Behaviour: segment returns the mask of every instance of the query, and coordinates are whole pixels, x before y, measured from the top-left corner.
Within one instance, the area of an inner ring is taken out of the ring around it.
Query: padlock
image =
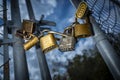
[[[65,37],[63,37],[61,38],[59,46],[59,50],[63,52],[69,51],[73,51],[75,48],[76,39],[74,37],[74,28],[72,26],[71,28],[67,28],[64,30],[64,34],[69,35]],[[68,30],[71,30],[71,33],[69,33],[70,31]]]
[[[76,18],[83,18],[87,15],[88,9],[87,3],[84,1],[82,1],[79,5],[76,11]]]
[[[74,30],[75,30],[75,36],[76,38],[85,38],[85,37],[88,37],[92,35],[91,28],[90,28],[90,24],[86,21],[86,23],[81,24],[77,20],[72,25],[74,27]],[[87,20],[87,19],[86,19]]]
[[[57,48],[58,47],[57,42],[55,38],[53,33],[49,33],[45,35],[43,33],[44,37],[43,35],[40,39],[40,45],[43,52],[44,53],[45,53],[52,50],[53,49]]]
[[[35,23],[33,21],[29,20],[23,20],[22,26],[24,31],[27,33],[32,34],[35,30]]]
[[[23,30],[17,30],[16,32],[16,36],[20,36],[18,37],[24,38],[25,35],[25,31]]]
[[[27,50],[28,50],[32,47],[38,42],[39,42],[38,36],[37,38],[36,36],[31,34],[32,38],[24,44],[24,49]]]

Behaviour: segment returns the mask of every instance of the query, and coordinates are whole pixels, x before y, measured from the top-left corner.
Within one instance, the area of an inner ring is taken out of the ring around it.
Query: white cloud
[[[51,14],[54,12],[54,9],[56,7],[57,4],[56,0],[44,0],[44,1],[43,0],[40,2],[40,1],[37,0],[31,0],[34,11],[35,14],[37,19],[40,19],[40,17],[43,13],[45,16],[47,16]],[[41,2],[42,2],[42,3]],[[37,6],[37,7],[36,7]]]
[[[80,40],[79,41],[77,45],[77,51],[78,53],[79,51],[78,50],[83,51],[81,50],[92,48],[95,44],[93,38],[94,37],[87,37],[89,38],[85,38],[83,41],[82,39]]]
[[[55,8],[57,4],[56,0],[40,0],[42,1],[38,0],[31,0],[31,1],[33,8],[34,13],[37,20],[39,20],[41,15],[44,14],[46,16],[47,16],[53,13],[54,12],[54,8]],[[28,13],[25,0],[19,0],[20,6],[21,18],[24,19],[28,19],[29,17],[28,18]],[[7,8],[9,8],[8,13],[9,15],[10,11],[10,7]],[[8,17],[10,20],[10,15]],[[36,6],[37,6],[37,7],[36,8]]]
[[[7,3],[7,10],[8,8],[7,12],[7,16],[8,20],[11,20],[11,9],[10,5],[11,7],[10,3]]]
[[[93,43],[91,38],[88,39],[85,39],[87,40],[83,43],[82,41],[79,41],[77,44],[76,50],[75,51],[65,52],[63,53],[61,52],[57,49],[54,50],[46,54],[47,61],[49,65],[50,70],[52,75],[54,75],[53,71],[52,70],[52,69],[56,68],[54,69],[58,70],[58,73],[66,72],[66,70],[65,66],[69,65],[68,64],[68,59],[71,60],[75,57],[76,53],[77,54],[81,55],[83,53],[80,51],[86,48],[89,48]],[[41,0],[41,4],[39,0],[31,0],[35,15],[37,19],[39,19],[41,15],[41,14],[45,14],[47,16],[52,14],[53,12],[54,14],[54,9],[57,5],[57,0]],[[32,48],[26,53],[27,57],[28,67],[30,75],[30,79],[38,80],[40,77],[40,73],[38,61],[35,50],[35,48]],[[60,20],[60,22],[57,27],[57,30],[61,31],[65,26],[66,28],[66,22],[69,23],[73,22],[74,20],[74,10],[72,10],[70,9],[68,13],[70,14],[70,16],[62,20]],[[28,19],[28,15],[27,10],[25,3],[25,0],[19,0],[20,2],[20,10],[22,19]],[[11,74],[11,80],[15,79],[14,78],[14,75],[13,70],[14,72],[13,68],[14,70],[13,62],[13,58],[10,63],[11,63],[11,72],[10,70]],[[8,17],[10,20],[10,8],[9,6],[8,15],[9,13]],[[13,55],[11,50],[10,49],[10,55],[12,59],[13,57]],[[2,30],[1,28],[0,30]]]
[[[46,0],[46,2],[54,7],[56,7],[57,3],[56,0]]]
[[[25,0],[19,0],[20,7],[19,5],[20,8],[21,20],[24,19],[29,19],[28,13],[26,5]]]
[[[76,55],[83,55],[82,50],[92,48],[94,46],[94,42],[92,37],[88,37],[90,38],[86,38],[85,40],[79,40],[79,42],[77,43],[75,51],[71,51],[62,53],[57,49],[54,50],[46,54],[47,61],[49,65],[49,66],[52,76],[56,74],[54,73],[57,73],[58,75],[58,73],[62,75],[63,74],[66,72],[66,67],[64,67],[68,65],[68,60],[72,60],[75,56]],[[57,72],[55,70],[55,72],[51,71],[54,69],[58,71]]]
[[[75,18],[74,20],[74,16],[70,18],[67,20],[71,23],[74,22]]]
[[[0,26],[0,31],[1,35],[0,33],[0,39],[3,38],[3,34],[2,36],[3,32],[3,26]]]

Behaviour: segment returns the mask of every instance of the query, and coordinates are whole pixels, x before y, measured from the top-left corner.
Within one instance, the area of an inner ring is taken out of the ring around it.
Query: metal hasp
[[[25,52],[23,46],[23,42],[22,38],[15,36],[17,30],[21,28],[21,18],[20,13],[19,4],[18,0],[11,0],[11,18],[14,24],[13,25],[14,29],[13,27],[12,30],[13,39],[17,42],[13,43],[13,53],[14,65],[15,79],[16,80],[29,80],[29,77],[27,64]]]
[[[90,17],[92,18],[90,19],[93,26],[93,29],[95,34],[94,38],[96,42],[96,45],[98,49],[101,54],[101,55],[108,67],[115,80],[120,80],[120,61],[119,63],[120,59],[120,58],[116,53],[114,49],[110,43],[108,42],[107,38],[100,28],[98,23],[96,22],[94,18]]]
[[[51,77],[50,73],[47,62],[45,56],[46,55],[42,53],[39,43],[36,45],[36,51],[38,59],[40,69],[41,79],[42,80],[52,80]],[[35,17],[31,3],[31,1],[29,0],[25,0],[26,2],[27,7],[29,16],[30,19],[35,21]],[[37,30],[37,29],[36,28],[36,30]]]
[[[102,57],[107,65],[115,80],[120,80],[120,61],[119,63],[120,59],[119,56],[118,56],[112,46],[107,39],[105,35],[99,27],[99,24],[97,23],[96,22],[93,17],[91,21],[93,24],[93,29],[95,36],[94,38],[96,42],[96,45],[98,49],[99,50],[101,55],[102,55]],[[79,6],[80,1],[83,1],[81,0],[70,0],[77,9],[78,4]]]
[[[8,50],[9,50],[8,44],[3,45],[3,51],[4,51],[3,53],[4,53],[4,56],[3,57],[4,57],[4,63],[6,63],[6,64],[4,65],[4,80],[10,80],[10,74],[9,74],[9,51]],[[3,0],[3,21],[4,21],[4,40],[8,39],[8,30],[7,30],[7,0]],[[6,62],[7,62],[7,63]]]

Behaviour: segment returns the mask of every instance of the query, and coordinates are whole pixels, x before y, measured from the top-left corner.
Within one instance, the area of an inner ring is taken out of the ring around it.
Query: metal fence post
[[[110,71],[114,78],[114,79],[119,80],[120,80],[120,61],[119,63],[120,59],[120,58],[117,54],[112,46],[107,39],[107,38],[100,28],[99,29],[99,24],[93,19],[95,18],[91,18],[91,22],[93,26],[93,29],[95,34],[94,38],[96,42],[96,45],[101,55],[108,67]]]
[[[3,57],[4,57],[4,63],[6,63],[4,66],[4,80],[9,80],[10,79],[10,74],[9,74],[9,61],[8,60],[9,60],[9,52],[8,51],[9,50],[8,44],[3,45],[4,56]],[[4,40],[8,39],[8,30],[7,30],[7,0],[3,0],[3,21],[4,21]],[[7,62],[7,63],[6,62]]]
[[[115,80],[120,80],[120,61],[119,63],[120,59],[119,57],[112,46],[107,39],[107,38],[100,28],[99,29],[99,25],[92,16],[91,16],[90,20],[92,24],[94,33],[95,34],[94,38],[96,42],[96,45],[101,55],[108,67]],[[80,2],[81,1],[83,0],[70,0],[76,8],[77,8]]]
[[[22,38],[18,37],[16,37],[15,33],[16,35],[16,30],[20,29],[21,27],[21,18],[20,13],[19,4],[18,0],[11,0],[11,17],[14,24],[13,25],[12,31],[13,39],[17,42],[13,43],[13,53],[14,65],[15,79],[16,80],[29,80],[29,77],[27,64],[25,52],[23,46],[23,42]]]
[[[38,42],[37,45],[34,47],[36,47],[36,51],[38,59],[40,69],[41,79],[44,80],[51,80],[51,76],[49,70],[45,56],[45,54],[43,54],[40,48],[40,44]],[[31,1],[29,0],[25,0],[26,2],[27,7],[29,16],[30,19],[35,21],[35,17],[31,3]],[[37,29],[36,28],[36,30],[37,30]]]

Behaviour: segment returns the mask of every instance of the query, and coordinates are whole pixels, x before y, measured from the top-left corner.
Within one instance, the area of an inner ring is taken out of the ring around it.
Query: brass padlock
[[[74,37],[74,28],[72,27],[68,27],[70,28],[66,28],[64,31],[64,35],[65,34],[69,36],[62,37],[61,41],[60,39],[59,50],[63,52],[68,51],[73,51],[75,49],[75,45],[76,41]],[[67,31],[68,31],[68,32],[67,33]],[[70,32],[72,33],[69,33]]]
[[[32,47],[38,42],[39,42],[38,36],[37,38],[36,36],[31,34],[32,38],[24,44],[24,49],[27,50],[28,50]]]
[[[22,26],[24,31],[27,33],[32,34],[35,30],[35,23],[33,21],[29,20],[23,20]]]
[[[40,38],[40,45],[43,52],[44,53],[45,53],[51,50],[56,48],[57,46],[58,48],[57,42],[55,38],[53,33],[47,33],[49,34],[45,35]]]
[[[76,18],[83,18],[87,15],[88,9],[87,3],[84,1],[80,3],[76,11]]]
[[[16,32],[16,36],[18,36],[24,38],[25,34],[25,32],[24,31],[20,29],[21,30],[17,30]]]
[[[74,27],[75,31],[75,37],[78,38],[83,38],[91,36],[92,34],[91,30],[90,25],[87,21],[87,20],[86,18],[86,23],[82,24],[81,25],[78,21],[77,23],[77,19],[72,25]]]

